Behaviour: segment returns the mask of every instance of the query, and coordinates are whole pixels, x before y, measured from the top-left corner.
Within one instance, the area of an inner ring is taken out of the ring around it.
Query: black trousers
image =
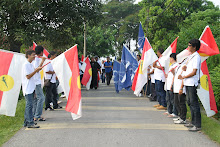
[[[174,104],[177,110],[178,114],[181,119],[185,121],[186,119],[187,110],[186,103],[186,96],[185,94],[181,94],[181,95],[177,93],[174,93]]]
[[[195,125],[195,126],[200,128],[201,126],[201,118],[200,105],[198,100],[197,91],[195,86],[186,86],[186,94],[187,102],[190,108],[191,112],[191,116],[192,120],[191,120],[193,125]]]
[[[112,72],[110,72],[106,73],[107,86],[108,85],[110,85],[110,83],[112,76]]]
[[[166,91],[166,95],[167,109],[169,114],[175,113],[173,114],[178,115],[176,108],[175,106],[174,108],[174,96],[173,91],[168,90]]]
[[[56,85],[56,83],[51,83],[50,86],[46,87],[45,86],[46,93],[45,104],[46,108],[49,108],[50,107],[50,103],[53,102],[53,108],[57,108],[58,107],[57,100],[58,95]]]
[[[151,83],[151,96],[152,100],[157,100],[157,97],[155,89],[155,83]]]

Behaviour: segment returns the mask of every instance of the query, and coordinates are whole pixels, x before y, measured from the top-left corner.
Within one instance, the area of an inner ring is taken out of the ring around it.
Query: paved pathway
[[[213,142],[201,132],[190,132],[182,125],[175,125],[170,117],[168,118],[163,115],[163,111],[158,111],[151,106],[157,103],[151,102],[146,98],[140,97],[142,98],[135,97],[131,91],[123,91],[118,94],[115,93],[113,84],[109,86],[101,84],[99,89],[87,91],[83,88],[82,90],[83,110],[83,117],[77,120],[73,121],[70,114],[63,109],[52,111],[48,111],[44,112],[44,116],[48,121],[37,123],[42,127],[39,129],[28,129],[22,128],[14,137],[2,146],[7,147],[37,147],[41,146],[50,147],[56,147],[60,146],[69,147],[145,147],[179,147],[184,146],[197,147],[213,147],[220,146]],[[61,105],[65,107],[66,101],[67,100],[63,99]]]

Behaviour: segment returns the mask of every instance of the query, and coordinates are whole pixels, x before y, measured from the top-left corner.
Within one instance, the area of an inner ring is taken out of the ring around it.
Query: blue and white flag
[[[118,88],[119,82],[119,77],[120,63],[119,62],[115,60],[113,66],[113,73],[114,79],[115,89],[117,93],[119,92]]]
[[[135,74],[138,67],[138,62],[132,52],[130,52],[130,50],[124,45],[123,47],[121,61],[120,69],[119,74],[119,91],[121,91],[124,87],[127,90],[129,90],[132,85],[133,79]]]
[[[145,40],[144,32],[142,26],[140,22],[139,27],[138,40],[138,48],[141,53],[142,53]]]

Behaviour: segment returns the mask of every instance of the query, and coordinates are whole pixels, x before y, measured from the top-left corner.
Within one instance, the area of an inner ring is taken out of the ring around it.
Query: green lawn
[[[12,117],[0,115],[0,146],[2,146],[2,144],[9,140],[15,133],[23,127],[24,116],[25,106],[25,99],[21,99],[23,100],[19,100],[17,107],[16,113],[15,117]]]

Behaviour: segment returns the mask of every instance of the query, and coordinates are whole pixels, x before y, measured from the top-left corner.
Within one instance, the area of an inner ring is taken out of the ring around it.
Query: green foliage
[[[35,0],[25,1],[15,0],[11,1],[5,0],[0,0],[0,32],[8,37],[8,41],[10,45],[10,50],[20,52],[20,48],[22,44],[26,44],[27,46],[31,46],[33,40],[38,42],[41,40],[49,40],[57,49],[66,45],[73,44],[72,36],[77,33],[82,31],[79,26],[83,26],[83,22],[87,22],[88,24],[93,25],[99,22],[101,14],[100,9],[102,4],[96,0],[71,1],[73,0],[57,1],[47,1]]]
[[[0,131],[1,129],[0,134],[0,146],[11,138],[23,125],[24,120],[25,104],[25,99],[21,99],[23,100],[19,100],[18,103],[16,111],[16,113],[15,117],[12,117],[0,115]]]
[[[220,89],[219,91],[220,85],[220,65],[216,66],[210,73],[211,81],[212,81],[212,85],[215,97],[218,110],[220,110]]]
[[[139,4],[142,8],[139,14],[143,27],[146,28],[147,26],[147,36],[153,47],[155,50],[159,47],[167,48],[175,38],[179,35],[180,37],[178,41],[184,38],[184,46],[182,43],[179,47],[179,41],[178,44],[178,51],[183,50],[186,46],[189,40],[185,38],[196,38],[195,34],[191,33],[191,31],[196,32],[201,34],[202,31],[206,25],[211,24],[206,22],[210,21],[210,19],[204,20],[205,24],[199,24],[198,28],[196,25],[197,23],[195,17],[202,17],[199,15],[205,15],[204,18],[207,17],[206,13],[212,14],[212,12],[217,11],[217,13],[213,14],[211,18],[215,18],[212,22],[216,21],[217,15],[219,8],[214,7],[213,3],[206,0],[170,0],[166,1],[160,0],[144,0]],[[194,26],[184,26],[185,23],[191,23],[192,24],[196,23]],[[196,12],[208,10],[206,9],[212,9],[211,12],[207,11],[202,13],[203,12],[198,13]],[[190,21],[186,21],[188,16],[189,18]],[[197,30],[201,29],[201,31]]]
[[[88,27],[87,30],[87,51],[87,55],[94,56],[96,55],[101,56],[109,56],[111,53],[113,56],[114,52],[115,52],[113,47],[114,45],[115,40],[114,35],[116,34],[116,30],[113,30],[109,27],[105,27],[98,26],[94,27]],[[82,34],[76,41],[76,43],[79,42],[79,43],[81,42],[78,47],[79,53],[80,54],[84,53],[83,52],[83,46],[82,41],[83,43],[84,37]]]
[[[130,49],[130,42],[132,39],[137,41],[138,37],[138,30],[139,22],[138,15],[140,8],[137,4],[133,4],[134,1],[132,0],[110,0],[112,1],[108,1],[108,3],[104,5],[102,10],[104,14],[104,19],[102,22],[102,24],[110,27],[117,31],[118,32],[114,35],[115,39],[115,43],[114,45],[118,52],[120,53],[122,49],[123,44],[127,44]]]

